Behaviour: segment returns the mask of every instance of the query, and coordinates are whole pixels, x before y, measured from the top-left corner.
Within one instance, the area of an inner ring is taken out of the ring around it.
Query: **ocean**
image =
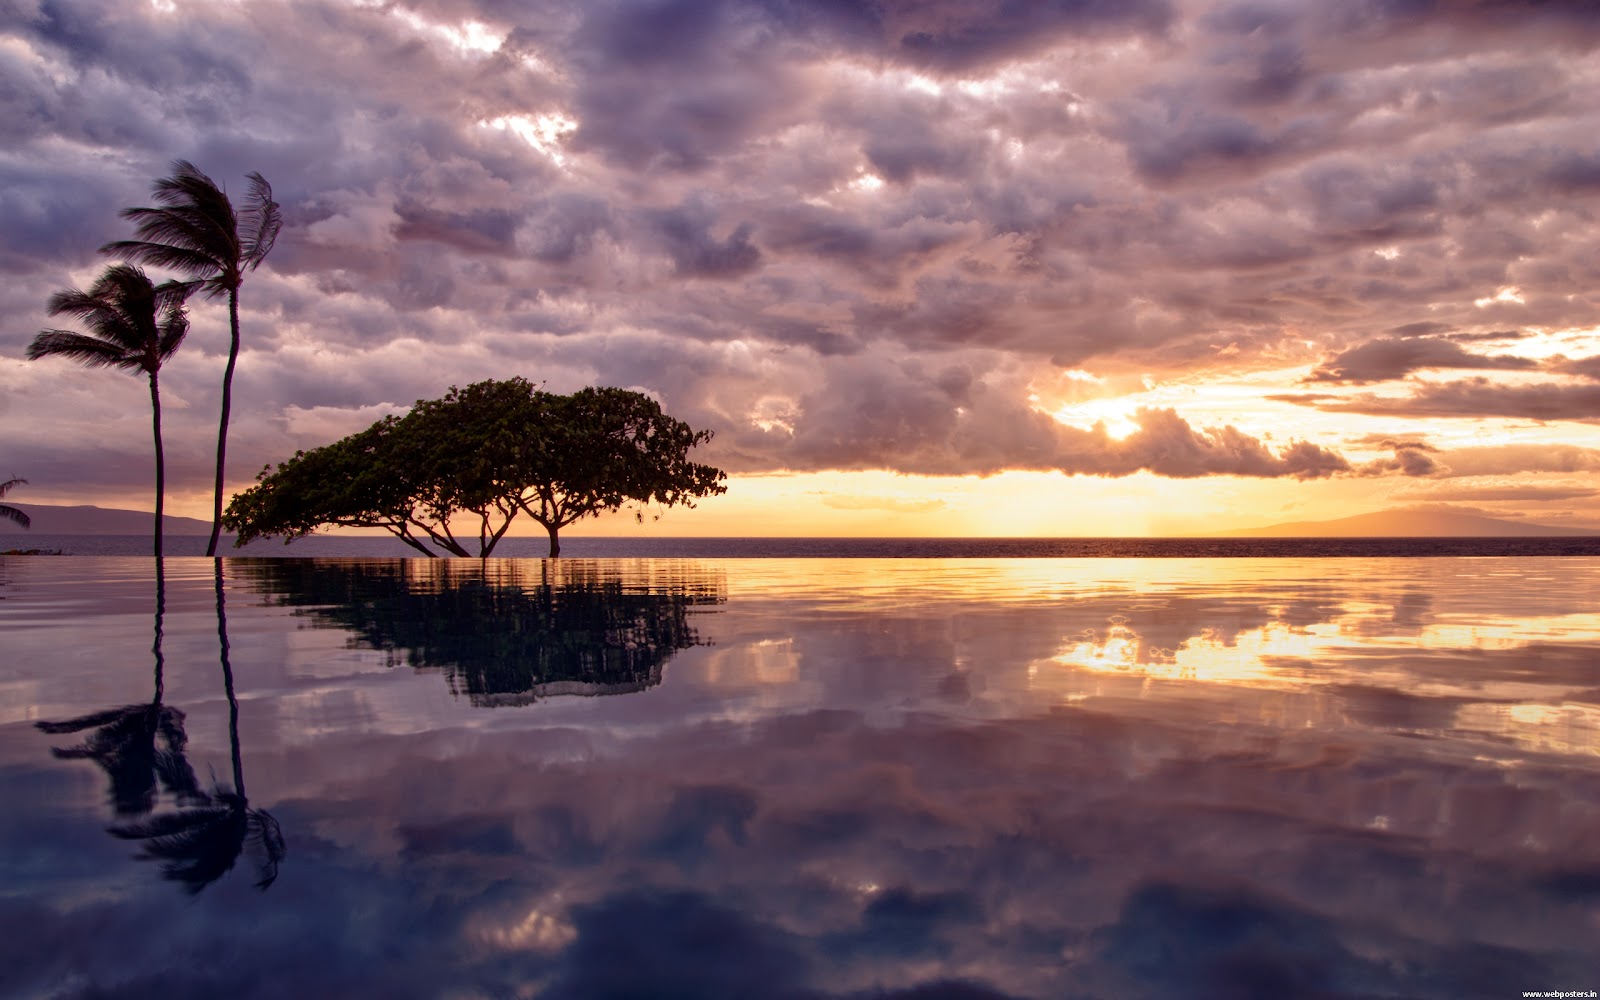
[[[562,538],[562,555],[567,558],[828,559],[1201,558],[1355,558],[1591,556],[1600,555],[1600,536],[1558,537],[1321,538],[999,538],[595,537],[574,536]],[[286,545],[279,541],[259,541],[237,549],[226,543],[223,555],[259,557],[422,558],[415,550],[389,537],[316,535]],[[33,549],[75,556],[124,556],[152,554],[149,535],[61,535],[13,533],[0,537],[0,551]],[[494,558],[544,558],[549,548],[545,536],[505,537],[493,553]],[[203,556],[207,539],[203,536],[176,535],[165,538],[167,556]]]
[[[1595,987],[1600,873],[1600,558],[1012,558],[220,559],[0,557],[0,969],[0,997],[675,997],[801,1000],[1492,997]],[[941,553],[1076,551],[1178,555],[1185,545],[1284,551],[1285,542],[573,539],[569,551]],[[1348,556],[1363,545],[1495,548],[1509,543],[1320,543]]]

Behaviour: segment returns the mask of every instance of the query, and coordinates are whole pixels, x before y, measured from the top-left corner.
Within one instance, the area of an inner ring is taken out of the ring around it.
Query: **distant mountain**
[[[1535,524],[1450,511],[1393,510],[1324,521],[1293,522],[1217,533],[1220,537],[1470,537],[1587,536],[1600,535],[1598,530]]]
[[[153,532],[153,512],[106,508],[88,505],[59,506],[19,503],[10,503],[32,519],[31,529],[25,530],[7,521],[0,521],[0,535],[52,534],[83,535],[144,535]],[[163,519],[165,535],[210,535],[211,522],[193,518],[165,515]]]

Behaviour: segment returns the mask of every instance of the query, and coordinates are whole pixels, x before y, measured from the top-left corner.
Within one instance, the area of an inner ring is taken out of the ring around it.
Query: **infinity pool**
[[[1506,996],[1600,985],[1600,559],[462,560],[166,559],[57,557],[0,557],[0,991],[2,996],[902,998]]]

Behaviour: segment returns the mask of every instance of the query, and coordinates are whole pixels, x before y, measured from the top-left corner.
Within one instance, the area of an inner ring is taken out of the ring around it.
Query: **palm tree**
[[[91,332],[87,334],[64,330],[46,330],[37,335],[25,353],[30,360],[60,355],[93,367],[112,367],[132,373],[143,372],[148,376],[152,407],[156,470],[154,554],[161,558],[164,496],[164,466],[158,374],[162,364],[175,353],[189,328],[183,305],[191,287],[172,280],[155,287],[140,268],[123,263],[109,266],[88,292],[74,288],[54,294],[49,301],[50,315],[72,315],[82,320]]]
[[[249,173],[250,189],[245,209],[237,215],[225,192],[189,161],[179,160],[173,164],[173,175],[155,181],[152,196],[160,207],[137,207],[124,210],[122,216],[136,221],[136,239],[110,242],[99,249],[136,262],[168,268],[195,279],[209,297],[228,297],[231,335],[230,349],[223,382],[215,475],[214,516],[207,557],[216,554],[221,527],[227,434],[231,407],[231,385],[240,348],[238,291],[246,271],[254,271],[272,248],[282,223],[279,204],[272,200],[271,186],[258,172]]]
[[[8,520],[25,529],[30,527],[31,523],[30,517],[18,508],[4,504],[0,504],[0,520]],[[25,485],[28,480],[13,478],[0,484],[0,498],[4,497],[11,489],[18,485]]]

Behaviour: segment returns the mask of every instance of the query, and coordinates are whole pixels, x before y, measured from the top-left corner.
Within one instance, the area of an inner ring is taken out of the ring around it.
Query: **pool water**
[[[1600,559],[1069,559],[413,560],[0,557],[0,996],[918,998],[1520,996],[1522,991],[1600,987]]]

